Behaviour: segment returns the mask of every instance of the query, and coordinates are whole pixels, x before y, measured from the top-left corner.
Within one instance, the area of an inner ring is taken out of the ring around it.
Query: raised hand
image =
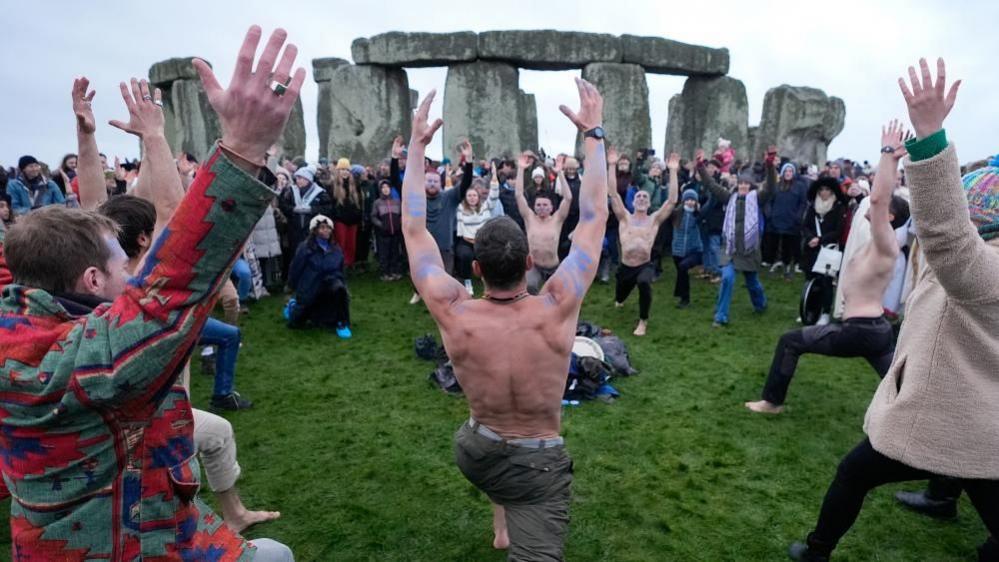
[[[398,134],[393,140],[391,152],[391,158],[396,159],[400,159],[402,156],[402,152],[404,140],[402,136]]]
[[[473,152],[472,146],[469,140],[465,138],[458,146],[461,155],[465,162],[471,163],[474,157]]]
[[[554,171],[556,175],[561,173],[563,169],[566,158],[566,154],[559,154],[555,159],[555,163],[553,171]]]
[[[580,100],[580,108],[578,112],[574,112],[565,105],[559,105],[560,111],[567,116],[578,129],[580,131],[587,131],[602,124],[602,116],[603,101],[602,97],[595,87],[590,83],[577,77],[575,80],[578,89]]]
[[[679,154],[675,153],[670,153],[666,162],[666,166],[669,171],[678,171],[680,166],[680,158]]]
[[[417,143],[424,147],[428,145],[432,140],[435,133],[443,125],[443,120],[439,118],[432,123],[428,123],[429,110],[434,98],[436,94],[436,89],[432,89],[423,100],[419,106],[413,117],[412,128],[411,143]]]
[[[110,125],[137,136],[141,139],[148,135],[163,135],[165,120],[162,108],[162,93],[157,87],[151,96],[148,81],[131,78],[131,90],[124,82],[120,83],[121,94],[129,113],[129,119],[127,123],[117,120],[108,121]]]
[[[704,159],[705,154],[704,150],[699,148],[695,152],[695,163],[700,164]]]
[[[616,166],[620,159],[620,157],[617,151],[614,147],[608,147],[607,152],[606,158],[608,166]]]
[[[529,151],[523,151],[518,157],[517,163],[519,168],[524,169],[528,168],[530,165],[532,157]]]
[[[909,116],[917,138],[922,139],[942,129],[944,120],[951,110],[955,102],[958,89],[961,83],[960,79],[953,83],[949,90],[946,89],[946,79],[945,64],[943,58],[938,58],[937,65],[937,78],[934,83],[926,59],[920,59],[921,81],[914,67],[910,66],[908,70],[911,86],[911,90],[902,77],[897,80],[908,108]]]
[[[74,80],[72,91],[72,107],[77,120],[78,129],[82,132],[88,134],[92,134],[96,131],[96,126],[92,108],[92,101],[96,93],[95,91],[88,91],[89,85],[89,81],[85,76]]]
[[[268,40],[254,71],[253,66],[255,53],[262,34],[260,26],[252,25],[247,33],[238,55],[234,72],[228,88],[223,90],[208,63],[196,58],[193,63],[201,78],[208,100],[218,114],[223,132],[222,144],[243,158],[256,163],[263,162],[267,149],[280,138],[305,78],[305,69],[300,67],[291,75],[291,69],[297,54],[297,46],[288,43],[275,67],[275,62],[288,34],[282,29],[276,29]],[[272,87],[272,81],[280,85]]]
[[[904,129],[898,119],[890,121],[886,126],[882,126],[881,144],[882,148],[890,147],[894,152],[884,153],[897,161],[907,155],[907,151],[905,147],[905,142],[911,138],[912,134]]]

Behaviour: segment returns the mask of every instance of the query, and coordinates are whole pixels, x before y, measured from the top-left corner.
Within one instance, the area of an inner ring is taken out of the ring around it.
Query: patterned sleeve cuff
[[[945,132],[946,130],[942,129],[924,138],[919,140],[914,139],[907,141],[905,145],[912,162],[929,159],[944,151],[948,145]]]

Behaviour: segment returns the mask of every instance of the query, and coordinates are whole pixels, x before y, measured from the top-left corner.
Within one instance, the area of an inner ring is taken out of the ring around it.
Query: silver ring
[[[160,100],[154,100],[153,103],[158,106],[161,107],[163,107],[163,102]]]
[[[287,91],[287,87],[283,84],[277,81],[272,81],[272,89],[276,95],[281,96]]]
[[[153,98],[149,95],[144,95],[143,94],[142,99],[146,101],[151,101],[152,99]]]

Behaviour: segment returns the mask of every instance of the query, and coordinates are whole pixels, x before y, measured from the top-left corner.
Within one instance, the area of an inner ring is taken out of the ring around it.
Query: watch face
[[[596,127],[591,130],[588,136],[598,139],[604,139],[605,135],[604,130],[600,127]]]

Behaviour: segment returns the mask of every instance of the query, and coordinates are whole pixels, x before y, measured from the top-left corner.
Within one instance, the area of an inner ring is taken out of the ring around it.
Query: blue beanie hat
[[[698,201],[699,197],[696,191],[692,189],[688,189],[683,192],[681,197],[682,201],[691,200]]]
[[[780,169],[780,171],[779,175],[782,177],[787,169],[791,169],[793,173],[797,174],[797,169],[793,163],[788,162],[783,165]]]

